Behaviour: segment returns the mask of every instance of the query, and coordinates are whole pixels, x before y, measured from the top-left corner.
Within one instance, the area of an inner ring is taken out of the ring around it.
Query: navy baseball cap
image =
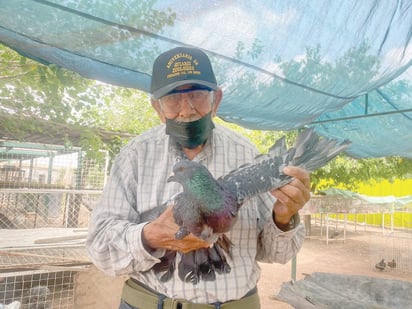
[[[177,87],[187,84],[193,84],[198,85],[215,90],[218,88],[217,83],[209,58],[202,50],[196,48],[178,47],[163,53],[156,58],[154,62],[153,67],[150,92],[155,99],[158,99],[169,93]]]

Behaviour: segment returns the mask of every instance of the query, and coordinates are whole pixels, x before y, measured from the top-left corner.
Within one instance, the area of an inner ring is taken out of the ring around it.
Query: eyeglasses
[[[184,89],[182,90],[178,90],[168,95],[164,96],[159,100],[163,109],[165,113],[177,114],[181,110],[183,101],[186,97],[190,105],[190,106],[198,112],[208,111],[211,105],[210,96],[210,90],[198,89]]]

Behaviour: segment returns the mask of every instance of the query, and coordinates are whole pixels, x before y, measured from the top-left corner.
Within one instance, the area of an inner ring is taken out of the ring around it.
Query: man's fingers
[[[210,247],[210,244],[197,237],[196,237],[191,234],[187,235],[187,236],[180,240],[173,239],[165,240],[164,241],[161,246],[166,249],[171,250],[178,251],[184,253],[185,253],[202,248],[205,248]]]
[[[286,166],[283,171],[285,174],[294,177],[295,179],[299,179],[306,188],[310,189],[310,173],[305,170],[301,168],[292,166]]]

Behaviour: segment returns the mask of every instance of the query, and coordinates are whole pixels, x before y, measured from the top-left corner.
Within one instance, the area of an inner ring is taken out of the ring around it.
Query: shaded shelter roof
[[[412,6],[410,1],[310,1],[302,0],[280,1],[198,1],[190,0],[140,1],[134,0],[108,1],[6,0],[0,2],[0,42],[29,57],[45,64],[53,63],[79,73],[86,77],[148,92],[153,60],[161,52],[180,45],[196,46],[203,49],[210,56],[218,81],[223,86],[224,96],[218,115],[225,120],[252,129],[275,130],[291,130],[312,125],[320,134],[353,141],[347,153],[355,157],[377,157],[397,155],[412,158]]]
[[[105,143],[117,138],[123,138],[130,139],[135,135],[121,132],[113,132],[100,129],[81,127],[77,125],[73,125],[48,121],[42,119],[30,118],[8,114],[0,113],[0,162],[11,158],[26,160],[31,158],[55,156],[61,154],[66,154],[80,151],[82,144],[82,140],[87,132],[92,132],[100,138]],[[19,127],[21,123],[30,123],[30,127],[34,130],[26,130],[20,131]],[[14,122],[15,126],[9,124]]]
[[[73,146],[78,147],[82,147],[82,136],[88,132],[92,132],[98,136],[103,142],[110,142],[111,140],[119,137],[129,139],[135,136],[135,135],[123,132],[117,132],[94,128],[80,126],[63,123],[59,123],[38,118],[30,118],[16,115],[12,115],[4,113],[0,113],[0,140],[11,140],[34,143],[60,145],[65,145],[68,143]],[[19,131],[18,127],[21,122],[31,123],[32,131],[28,130]],[[15,125],[11,127],[10,123],[15,123]]]

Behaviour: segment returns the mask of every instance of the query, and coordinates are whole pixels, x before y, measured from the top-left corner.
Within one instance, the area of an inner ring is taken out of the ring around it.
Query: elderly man
[[[154,61],[151,88],[151,104],[164,124],[136,137],[121,150],[114,162],[109,180],[103,192],[102,198],[93,211],[87,244],[89,254],[95,265],[110,275],[129,275],[130,279],[125,283],[120,308],[221,308],[260,308],[256,287],[261,272],[257,261],[285,263],[295,256],[302,244],[304,237],[304,229],[298,217],[298,211],[310,198],[310,184],[308,172],[299,168],[290,166],[284,169],[285,174],[295,177],[293,181],[277,190],[261,194],[246,202],[239,211],[237,222],[227,235],[233,244],[230,260],[231,272],[217,274],[215,280],[201,280],[196,284],[182,280],[175,272],[169,281],[160,280],[159,275],[152,269],[168,250],[187,252],[211,245],[191,234],[181,239],[174,237],[179,228],[174,221],[172,206],[154,220],[146,221],[141,215],[155,208],[181,190],[179,184],[166,182],[173,166],[181,158],[197,161],[206,166],[215,177],[221,176],[243,164],[252,162],[258,153],[255,147],[245,138],[222,126],[213,123],[213,119],[222,100],[223,93],[217,82],[209,59],[203,51],[195,48],[178,47],[163,53]]]

